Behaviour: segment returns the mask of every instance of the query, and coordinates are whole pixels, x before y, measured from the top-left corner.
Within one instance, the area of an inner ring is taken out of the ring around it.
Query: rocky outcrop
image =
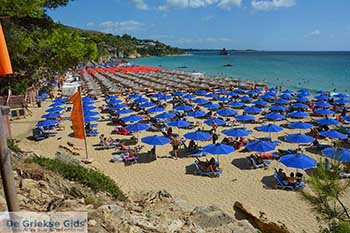
[[[76,182],[66,180],[54,173],[43,169],[37,165],[30,163],[16,163],[16,170],[15,177],[17,185],[18,198],[21,210],[36,211],[84,211],[88,212],[89,228],[89,232],[98,233],[108,233],[113,232],[122,233],[134,232],[157,233],[180,232],[188,233],[192,232],[199,233],[203,232],[242,233],[256,233],[257,231],[247,220],[239,221],[231,217],[215,206],[205,207],[195,207],[163,190],[156,192],[145,192],[131,193],[126,201],[118,201],[112,198],[111,195],[101,192],[96,193],[89,188]],[[0,189],[0,211],[6,209],[5,201]]]
[[[235,202],[234,207],[234,208],[239,215],[247,219],[249,222],[263,233],[289,233],[289,232],[285,225],[281,224],[282,225],[279,225],[273,222],[268,221],[268,219],[264,216],[263,212],[259,217],[254,216],[254,214],[252,214],[252,211],[250,211],[239,202]]]

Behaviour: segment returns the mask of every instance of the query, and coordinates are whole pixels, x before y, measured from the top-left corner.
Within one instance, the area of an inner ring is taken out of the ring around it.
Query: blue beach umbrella
[[[320,125],[328,125],[326,126],[332,125],[336,125],[340,123],[339,121],[335,119],[330,119],[325,118],[317,120],[316,119],[316,123]]]
[[[226,145],[221,143],[217,143],[215,144],[210,144],[206,146],[203,147],[203,152],[206,153],[214,155],[227,155],[235,151],[235,149],[231,146]]]
[[[143,104],[142,105],[141,103],[140,108],[146,108],[155,107],[156,105],[156,104],[152,102],[148,102]]]
[[[299,102],[304,103],[309,102],[309,99],[305,97],[299,97],[295,99],[298,103]]]
[[[234,108],[240,108],[244,106],[245,104],[241,102],[233,101],[235,102],[231,102],[227,105]]]
[[[244,112],[251,114],[257,114],[261,112],[262,110],[263,109],[253,106],[252,107],[248,107],[244,108]]]
[[[83,110],[86,111],[90,111],[96,109],[96,106],[83,106]]]
[[[202,106],[205,108],[210,109],[218,109],[220,107],[219,104],[215,104],[210,102]]]
[[[296,129],[309,129],[313,127],[313,125],[308,123],[302,122],[299,121],[299,122],[290,123],[288,126],[289,128]]]
[[[97,121],[100,119],[97,117],[90,116],[88,117],[84,117],[84,122],[86,123],[95,122],[93,121]]]
[[[50,105],[48,106],[51,107],[59,107],[63,105],[64,104],[59,102],[55,102]]]
[[[64,108],[60,107],[52,107],[54,108],[50,108],[44,111],[47,112],[51,113],[54,112],[60,112],[64,110]]]
[[[348,100],[342,99],[338,99],[334,101],[336,104],[344,105],[348,103],[350,103],[350,101]]]
[[[177,111],[190,111],[194,108],[192,106],[188,105],[181,105],[177,107],[174,109]]]
[[[146,111],[149,113],[163,112],[166,110],[162,107],[160,106],[157,106],[150,108]]]
[[[314,138],[303,134],[298,133],[300,134],[290,134],[286,136],[285,135],[285,139],[287,142],[301,144],[306,144],[310,143],[314,141]]]
[[[201,98],[197,98],[195,99],[191,102],[202,105],[207,103],[210,102],[206,99]]]
[[[227,93],[227,95],[231,96],[232,97],[239,97],[239,94],[236,92],[235,91]]]
[[[149,102],[149,99],[142,97],[136,99],[132,102],[135,103],[140,104],[144,103]]]
[[[109,107],[109,110],[116,111],[117,111],[126,107],[126,105],[124,104],[119,104]],[[95,109],[94,108],[90,108],[90,106],[86,108],[84,108],[84,111],[91,110]],[[92,105],[91,107],[93,107]]]
[[[108,105],[115,105],[121,103],[122,101],[118,99],[112,99],[108,101],[106,101]]]
[[[288,114],[289,117],[298,118],[304,118],[309,116],[309,114],[305,112],[299,111],[295,111],[293,112]]]
[[[215,90],[216,93],[218,93],[222,94],[227,93],[227,90],[226,90],[222,88],[220,89]]]
[[[348,98],[349,96],[345,94],[341,93],[334,95],[334,97],[342,99]]]
[[[130,109],[125,109],[127,108],[116,111],[116,114],[121,114],[119,115],[124,114],[134,113],[134,111]]]
[[[242,96],[244,97],[240,97],[240,100],[243,102],[251,102],[252,100],[252,98],[248,96]]]
[[[57,120],[43,120],[45,121],[41,121],[36,124],[36,126],[41,127],[48,127],[56,125],[59,123]]]
[[[225,102],[230,101],[230,98],[226,97],[219,97],[215,99],[218,101]]]
[[[206,114],[206,112],[202,111],[201,111],[197,110],[199,111],[194,111],[188,112],[187,116],[195,117],[196,118],[200,118],[205,116]]]
[[[169,126],[180,128],[187,127],[191,124],[190,123],[184,120],[175,120],[177,121],[172,121],[168,123],[168,127]]]
[[[246,92],[247,91],[241,88],[239,88],[235,90],[235,92],[241,94],[245,94]]]
[[[270,120],[281,120],[285,119],[285,116],[275,112],[271,113],[269,113],[264,116],[266,118]]]
[[[209,93],[205,95],[205,97],[210,98],[217,98],[218,96],[218,94],[210,93]]]
[[[217,111],[217,114],[224,117],[232,116],[236,114],[236,111],[229,109],[221,109]]]
[[[313,104],[317,107],[324,108],[328,108],[332,106],[328,103],[326,102],[325,102],[316,102]]]
[[[331,115],[335,114],[335,112],[331,110],[327,109],[317,109],[316,108],[315,113],[317,113],[321,115]]]
[[[208,94],[208,92],[204,90],[197,90],[195,93],[195,94],[204,96]]]
[[[61,114],[56,112],[53,112],[46,114],[42,116],[42,118],[51,119],[49,118],[53,119],[51,118],[57,118],[61,116]]]
[[[297,109],[305,109],[309,108],[309,106],[301,103],[295,103],[297,104],[293,104],[292,107],[292,108]]]
[[[287,100],[290,100],[292,97],[290,94],[286,93],[283,94],[279,96],[281,99]]]
[[[223,132],[226,136],[237,137],[243,137],[247,136],[252,132],[249,130],[244,129],[246,128],[231,128],[233,129],[224,130]]]
[[[157,119],[170,119],[176,116],[175,115],[174,113],[162,112],[164,113],[159,114],[154,117]]]
[[[252,102],[254,105],[259,106],[264,106],[268,103],[267,102],[262,100],[259,100]]]
[[[342,140],[347,138],[347,135],[339,132],[335,130],[330,130],[322,132],[319,134],[324,137],[327,137],[333,139],[342,139]]]
[[[324,95],[328,94],[328,92],[323,90],[318,90],[320,91],[315,92],[320,95]]]
[[[184,134],[184,136],[186,139],[198,141],[205,141],[210,139],[211,137],[211,135],[209,133],[201,131],[197,130],[199,131],[191,132]]]
[[[83,113],[84,117],[97,116],[99,113],[98,112],[90,111],[84,111]]]
[[[182,96],[188,93],[183,91],[182,91],[178,91],[174,93],[174,96]]]
[[[164,145],[170,143],[170,139],[167,137],[155,135],[151,136],[147,136],[141,139],[142,142],[147,144],[150,145],[156,146],[159,145]]]
[[[329,100],[329,97],[324,95],[321,95],[313,97],[319,101],[325,101]]]
[[[226,124],[226,121],[219,118],[211,118],[206,120],[205,119],[204,123],[210,126],[214,123],[212,122],[215,122],[217,126],[218,125],[222,125]]]
[[[288,109],[284,106],[280,105],[271,105],[269,108],[270,110],[275,111],[285,111]]]
[[[254,121],[255,119],[255,117],[250,115],[238,115],[234,117],[239,121]]]
[[[328,158],[335,159],[342,162],[349,163],[350,161],[350,151],[349,149],[339,148],[334,148],[330,147],[322,150],[322,154],[328,157]]]
[[[129,115],[131,116],[127,116],[120,119],[126,122],[134,122],[139,121],[144,119],[140,116],[138,115]]]
[[[279,132],[283,131],[283,128],[277,125],[273,124],[266,124],[268,125],[263,125],[256,128],[259,130],[259,131],[272,133],[275,132]]]
[[[316,167],[317,163],[318,162],[314,159],[304,154],[289,154],[281,157],[279,161],[281,163],[288,167],[293,168],[305,170]]]
[[[269,94],[266,94],[261,96],[258,98],[269,100],[274,99],[274,96]]]
[[[246,145],[246,147],[249,151],[262,152],[266,152],[270,151],[275,150],[276,146],[276,145],[271,142],[258,140],[258,141],[251,142]]]
[[[185,99],[193,99],[197,97],[196,95],[191,94],[187,94],[182,97]]]
[[[142,123],[137,123],[129,125],[128,125],[124,128],[127,130],[131,132],[138,132],[146,130],[150,127],[149,125]]]

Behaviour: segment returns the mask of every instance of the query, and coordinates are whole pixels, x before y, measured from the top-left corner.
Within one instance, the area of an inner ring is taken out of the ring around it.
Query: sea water
[[[191,52],[192,56],[172,56],[150,57],[134,59],[128,60],[134,64],[161,67],[168,69],[179,70],[189,72],[201,72],[209,76],[222,76],[267,83],[270,86],[279,86],[292,89],[306,88],[312,90],[325,90],[333,92],[337,92],[350,93],[350,52],[254,52],[232,52],[227,56],[219,55],[219,51],[198,51]],[[223,66],[230,63],[233,66]]]

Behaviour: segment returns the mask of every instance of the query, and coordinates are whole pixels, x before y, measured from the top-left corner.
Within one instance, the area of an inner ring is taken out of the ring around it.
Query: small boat
[[[225,67],[232,67],[234,65],[230,64],[224,64]]]
[[[176,67],[182,69],[189,68],[186,66],[179,66],[181,67]]]
[[[222,55],[228,55],[228,53],[226,49],[224,47],[220,52],[219,54]]]

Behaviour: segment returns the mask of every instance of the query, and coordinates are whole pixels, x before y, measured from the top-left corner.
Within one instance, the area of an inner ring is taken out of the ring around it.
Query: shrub
[[[89,187],[93,190],[97,192],[99,191],[106,192],[112,195],[112,197],[118,200],[123,201],[127,199],[127,198],[117,185],[114,180],[100,172],[89,168],[86,168],[80,165],[74,164],[69,164],[62,161],[58,159],[54,159],[38,157],[34,157],[30,159],[29,158],[29,162],[33,162],[47,169],[55,172],[61,175],[65,178],[74,181],[78,182]]]

